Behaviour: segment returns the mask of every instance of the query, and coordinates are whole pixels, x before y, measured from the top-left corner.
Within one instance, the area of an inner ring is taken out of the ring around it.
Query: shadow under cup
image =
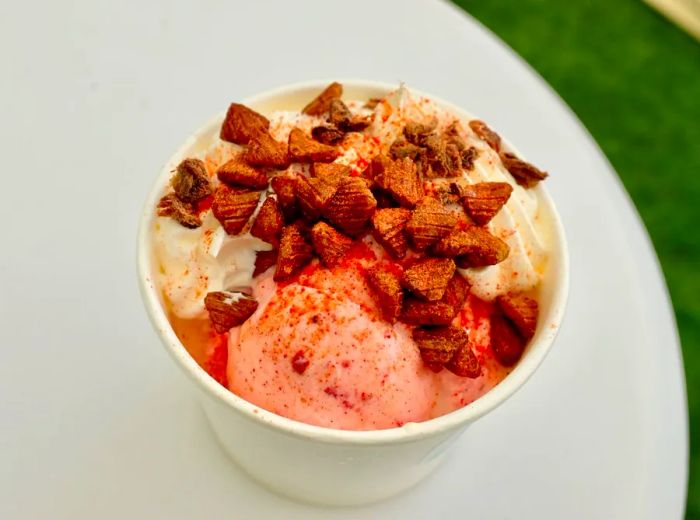
[[[191,136],[163,168],[150,193],[141,218],[138,241],[139,283],[149,316],[163,343],[196,388],[207,417],[219,441],[232,458],[255,480],[277,492],[297,500],[328,505],[348,505],[368,503],[387,498],[416,484],[436,468],[449,448],[470,423],[502,403],[518,389],[537,368],[550,348],[561,324],[568,293],[568,258],[563,228],[549,195],[541,184],[533,188],[539,192],[541,218],[549,224],[550,256],[539,296],[540,317],[537,330],[522,358],[510,374],[491,390],[471,404],[440,417],[421,423],[409,423],[399,428],[371,431],[336,430],[306,424],[273,414],[242,399],[217,383],[196,363],[178,339],[168,321],[155,280],[155,270],[151,247],[156,205],[175,167],[185,158],[206,151],[218,133],[223,117],[221,113]],[[315,81],[278,88],[243,101],[247,106],[264,113],[285,109],[300,109],[331,81]],[[342,81],[346,99],[365,99],[384,96],[397,86],[365,81]],[[427,97],[464,119],[472,119],[472,115],[432,96],[416,92]]]

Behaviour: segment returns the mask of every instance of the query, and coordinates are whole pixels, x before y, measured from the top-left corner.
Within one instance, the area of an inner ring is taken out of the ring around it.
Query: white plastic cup
[[[164,345],[196,389],[211,427],[229,455],[255,480],[277,492],[297,500],[326,505],[358,505],[382,500],[413,486],[434,470],[443,459],[446,452],[468,425],[502,403],[524,384],[540,364],[552,345],[562,320],[568,294],[568,256],[563,228],[555,208],[542,183],[535,187],[540,196],[542,217],[551,221],[550,256],[539,299],[540,316],[537,330],[520,361],[510,374],[489,392],[467,406],[440,417],[420,423],[408,423],[401,427],[374,431],[345,431],[310,425],[279,416],[244,400],[220,385],[197,364],[176,336],[167,318],[159,291],[155,285],[152,232],[156,205],[175,167],[185,158],[206,150],[217,135],[224,117],[223,113],[211,120],[189,138],[164,166],[149,195],[141,218],[138,240],[138,266],[140,287],[148,314]],[[244,100],[244,104],[263,113],[281,109],[300,109],[331,81],[313,81],[278,88]],[[395,89],[395,85],[356,80],[342,81],[346,99],[365,99],[384,96]],[[475,116],[432,96],[428,96],[455,114],[468,120]]]

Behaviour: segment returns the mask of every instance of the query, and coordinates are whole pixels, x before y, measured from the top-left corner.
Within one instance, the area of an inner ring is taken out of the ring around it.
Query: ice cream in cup
[[[304,501],[335,505],[361,504],[380,500],[413,486],[433,470],[468,425],[506,400],[531,376],[550,348],[561,323],[568,292],[568,258],[563,228],[544,185],[548,174],[529,163],[487,124],[455,106],[403,86],[361,81],[303,83],[279,88],[234,104],[191,136],[164,167],[147,200],[139,229],[138,257],[140,286],[148,313],[164,345],[192,382],[216,437],[237,464],[259,482],[284,495]]]

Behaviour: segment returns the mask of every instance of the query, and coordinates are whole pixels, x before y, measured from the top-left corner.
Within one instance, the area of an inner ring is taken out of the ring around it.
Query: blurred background
[[[656,0],[652,2],[663,14],[639,0],[579,0],[572,2],[553,0],[518,0],[517,4],[508,0],[455,0],[457,4],[498,35],[544,77],[573,110],[598,142],[620,176],[644,221],[658,254],[671,295],[680,332],[685,365],[690,421],[690,476],[686,518],[700,519],[700,209],[700,44],[695,37],[700,37],[700,3],[696,0]]]

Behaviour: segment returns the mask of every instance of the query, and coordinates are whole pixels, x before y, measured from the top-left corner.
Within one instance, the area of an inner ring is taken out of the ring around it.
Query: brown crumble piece
[[[386,208],[376,210],[371,219],[373,230],[373,235],[376,241],[393,257],[397,259],[401,259],[405,257],[408,249],[408,242],[404,230],[408,221],[411,216],[411,211],[403,208]]]
[[[322,180],[331,185],[336,186],[341,182],[342,178],[351,175],[352,170],[349,166],[336,163],[312,163],[310,169],[311,176]]]
[[[421,251],[433,244],[449,233],[455,226],[458,220],[456,214],[448,210],[437,200],[431,197],[425,197],[421,203],[417,206],[407,224],[406,231],[410,238],[416,250]]]
[[[312,139],[305,134],[303,130],[296,127],[291,130],[289,137],[289,156],[292,162],[331,162],[337,158],[340,153],[336,148],[321,143]]]
[[[228,161],[218,168],[216,174],[219,180],[227,184],[242,187],[261,190],[266,188],[268,184],[268,180],[267,175],[263,172],[258,170],[242,161],[238,156]]]
[[[157,215],[163,217],[171,217],[183,226],[191,229],[199,227],[202,223],[201,219],[195,210],[193,204],[181,201],[174,192],[162,197],[158,203],[157,208]]]
[[[432,118],[424,123],[409,121],[404,128],[404,135],[409,142],[418,146],[424,146],[424,141],[426,137],[435,131],[438,122],[436,118]]]
[[[456,272],[447,285],[442,301],[450,305],[455,310],[455,314],[461,311],[467,298],[469,291],[469,284],[463,276],[457,272]]]
[[[426,258],[417,261],[409,267],[405,269],[402,282],[403,286],[414,294],[426,300],[433,301],[442,300],[447,286],[454,274],[456,267],[454,261],[447,258]]]
[[[471,146],[461,151],[461,156],[462,168],[469,171],[473,171],[475,162],[479,155],[478,151],[475,147]]]
[[[206,197],[212,193],[212,186],[205,165],[201,160],[193,158],[187,158],[178,165],[175,173],[170,182],[178,198],[183,202],[194,203]]]
[[[411,296],[406,296],[399,319],[402,322],[412,325],[449,325],[452,321],[456,314],[455,308],[443,301],[427,301]]]
[[[304,107],[302,111],[304,114],[318,116],[328,111],[332,100],[341,98],[343,92],[343,88],[341,84],[337,82],[333,82],[324,89],[320,94]]]
[[[392,162],[390,158],[385,155],[381,154],[372,158],[369,165],[368,169],[370,172],[372,178],[376,178],[382,175],[388,166]]]
[[[454,184],[460,197],[460,201],[465,211],[474,222],[478,225],[483,226],[489,223],[493,217],[497,214],[510,198],[513,189],[510,184],[503,182],[482,182],[469,185]]]
[[[504,317],[499,314],[493,314],[490,319],[490,331],[491,347],[498,361],[504,366],[508,367],[514,365],[520,358],[525,348],[525,342],[517,333],[509,322]]]
[[[278,204],[285,218],[285,221],[289,223],[298,217],[299,209],[296,197],[296,178],[288,175],[280,175],[272,178],[270,182],[271,187],[277,196]]]
[[[454,144],[449,142],[444,136],[433,133],[425,137],[423,141],[426,152],[425,157],[422,163],[424,167],[422,172],[428,177],[453,177],[461,175],[461,160],[460,151]]]
[[[400,205],[410,208],[415,208],[425,195],[422,183],[419,177],[416,165],[410,158],[406,157],[405,158],[384,163],[382,173],[375,178],[377,185],[388,192]]]
[[[382,100],[379,98],[370,98],[364,103],[363,107],[371,110],[374,110],[377,106]]]
[[[424,363],[431,369],[437,372],[452,359],[459,348],[468,343],[468,336],[465,330],[461,328],[450,326],[444,326],[440,327],[422,328],[419,327],[413,330],[413,339],[417,345]]]
[[[400,282],[400,275],[395,271],[380,265],[376,265],[367,270],[366,277],[367,282],[384,319],[390,323],[394,323],[401,312],[404,294]]]
[[[287,143],[280,142],[274,139],[269,133],[265,132],[260,134],[251,140],[246,150],[243,155],[243,159],[249,164],[253,166],[257,166],[268,167],[278,169],[283,169],[287,168],[289,164],[288,149]]]
[[[486,142],[490,147],[498,153],[501,149],[501,137],[495,132],[483,121],[474,119],[469,122],[469,126],[474,133],[482,140]]]
[[[331,125],[320,125],[312,128],[311,133],[313,139],[324,144],[334,146],[339,144],[343,139],[346,133]]]
[[[276,247],[279,247],[279,239],[284,223],[284,218],[277,202],[275,198],[268,196],[264,201],[259,210],[250,231],[251,235],[260,239]]]
[[[363,179],[356,177],[344,177],[338,186],[337,190],[323,211],[323,216],[342,231],[351,236],[358,236],[363,230],[376,208],[376,200]]]
[[[329,111],[329,122],[340,130],[347,132],[360,131],[367,127],[370,123],[369,118],[355,117],[342,100],[338,99],[333,99],[330,104]]]
[[[228,235],[236,235],[241,233],[257,206],[260,198],[260,192],[239,188],[233,188],[221,183],[214,194],[214,199],[212,205],[212,211],[214,215],[224,228]]]
[[[279,252],[275,249],[268,251],[256,251],[255,268],[253,274],[253,278],[263,273],[273,266],[277,263],[278,253]]]
[[[433,254],[438,256],[455,258],[455,262],[460,268],[481,267],[498,264],[507,258],[510,249],[507,243],[482,228],[476,227],[471,227],[465,230],[458,230],[454,231],[439,241],[432,249]]]
[[[548,173],[541,170],[529,163],[520,159],[512,153],[507,152],[503,152],[500,156],[502,162],[504,166],[514,178],[518,184],[526,188],[532,188],[541,181],[548,177]]]
[[[221,127],[220,135],[220,139],[238,144],[246,144],[255,137],[261,134],[267,133],[270,123],[267,118],[255,111],[239,103],[231,103]]]
[[[206,295],[204,302],[214,329],[220,334],[228,332],[231,328],[243,324],[256,310],[258,306],[258,302],[251,297],[242,293],[236,293],[224,291],[211,292]]]
[[[478,359],[471,349],[470,342],[465,342],[457,349],[452,358],[445,366],[445,367],[456,375],[461,377],[465,377],[474,379],[481,375],[481,367]]]
[[[295,189],[296,198],[304,216],[312,222],[318,219],[330,201],[338,188],[318,178],[309,178],[301,175],[297,177]]]
[[[353,244],[353,240],[345,235],[339,232],[329,225],[324,222],[317,222],[313,227],[311,231],[311,237],[314,248],[316,252],[325,266],[331,268],[339,264],[339,263]]]
[[[305,231],[300,224],[296,223],[284,227],[281,235],[279,252],[276,271],[273,278],[276,281],[282,281],[287,279],[293,275],[311,261],[313,254],[313,249],[305,235]]]
[[[497,300],[499,306],[504,315],[513,323],[522,337],[528,341],[533,337],[537,327],[538,315],[538,305],[537,301],[523,294],[511,294],[499,296]]]
[[[414,161],[418,161],[425,153],[424,149],[410,142],[403,137],[400,137],[393,142],[389,150],[389,155],[395,160],[407,157]]]

